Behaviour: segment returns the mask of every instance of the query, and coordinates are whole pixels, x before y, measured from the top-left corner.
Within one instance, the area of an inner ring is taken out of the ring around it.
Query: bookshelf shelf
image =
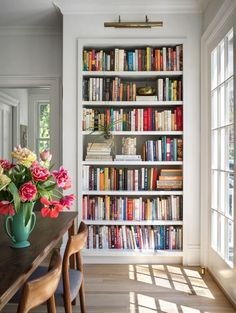
[[[109,132],[113,135],[118,136],[141,136],[154,135],[158,136],[167,135],[165,136],[183,135],[183,131],[113,131]],[[82,135],[88,135],[99,136],[103,134],[102,132],[98,131],[92,132],[91,134],[91,131],[83,131]]]
[[[133,221],[113,220],[112,221],[108,220],[104,221],[105,220],[84,220],[84,222],[88,225],[183,225],[183,221],[167,220],[158,220],[152,221],[154,220]]]
[[[83,249],[83,255],[89,259],[96,261],[96,256],[102,262],[106,259],[105,263],[129,260],[133,259],[136,263],[137,257],[145,257],[145,261],[161,256],[163,261],[168,262],[168,257],[175,257],[170,260],[180,260],[183,256],[183,177],[183,93],[183,67],[182,44],[172,43],[148,46],[146,40],[144,46],[133,47],[128,40],[123,48],[115,47],[114,43],[94,46],[89,42],[88,46],[78,43],[78,98],[78,114],[81,125],[78,130],[78,154],[80,158],[78,171],[81,182],[79,189],[79,204],[81,208],[78,218],[88,224],[88,238],[87,249]],[[105,140],[104,132],[89,129],[100,129],[110,124],[115,131],[109,131],[116,149]],[[126,152],[141,155],[137,161],[132,160],[116,161],[111,159],[116,155],[118,160],[122,160]],[[145,86],[151,89],[150,97],[143,96],[142,90]],[[139,161],[144,160],[181,160],[179,161]],[[131,146],[133,150],[124,148]],[[154,251],[154,247],[162,249]],[[160,220],[163,216],[167,220]],[[144,247],[149,249],[135,249]],[[92,142],[97,144],[92,147]],[[155,221],[150,219],[156,217]]]
[[[149,72],[141,71],[83,71],[82,74],[85,78],[86,76],[93,77],[100,77],[98,76],[107,77],[115,77],[115,76],[127,78],[131,77],[134,78],[142,78],[149,77],[147,78],[166,77],[174,77],[183,75],[183,71],[147,71]]]
[[[104,195],[117,196],[141,196],[139,195],[146,196],[158,196],[177,195],[183,195],[183,191],[175,191],[177,190],[171,191],[129,191],[99,191],[90,190],[86,191],[82,191],[82,194],[85,195],[96,195],[100,196]]]
[[[85,107],[105,106],[109,106],[118,107],[123,106],[127,107],[131,106],[130,107],[136,106],[135,107],[141,106],[145,107],[168,106],[178,106],[183,105],[183,101],[82,101],[82,105]]]
[[[179,165],[183,165],[183,162],[181,161],[99,161],[95,160],[97,161],[84,161],[83,160],[82,165],[98,165],[117,166],[128,166],[126,165],[133,166],[168,166],[172,165],[175,166]]]
[[[84,249],[83,251],[83,255],[86,256],[102,256],[100,257],[109,256],[118,256],[122,257],[127,256],[168,256],[170,257],[183,256],[183,252],[182,251],[174,250],[156,250],[158,251],[150,250],[132,250],[112,249]]]

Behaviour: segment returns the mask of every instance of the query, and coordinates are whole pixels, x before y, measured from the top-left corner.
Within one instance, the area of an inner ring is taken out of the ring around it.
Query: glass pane
[[[234,256],[233,247],[233,239],[234,233],[233,222],[229,220],[227,220],[227,234],[226,232],[227,240],[227,247],[226,256],[226,260],[233,265],[233,254]]]
[[[229,126],[231,127],[227,127],[226,132],[226,144],[225,148],[226,152],[226,169],[229,170],[234,170],[234,130],[233,126]]]
[[[217,85],[217,48],[216,48],[212,51],[211,56],[211,89],[214,89]]]
[[[226,173],[224,172],[220,172],[220,179],[219,184],[220,182],[219,189],[220,203],[219,212],[220,210],[223,214],[225,212],[226,202]]]
[[[220,87],[219,95],[220,99],[220,120],[219,124],[220,126],[224,126],[225,124],[225,89],[224,85]]]
[[[213,169],[217,169],[218,167],[218,132],[220,131],[215,130],[213,131],[212,132],[212,155],[211,153],[212,157],[212,167]]]
[[[48,140],[39,140],[38,149],[39,152],[46,150],[50,150],[50,141]]]
[[[233,219],[234,213],[234,179],[234,174],[227,174],[227,187],[226,192],[227,196],[227,203],[226,210],[227,208],[226,215],[229,217]]]
[[[226,159],[225,157],[226,153],[226,141],[225,132],[225,128],[224,128],[220,130],[220,148],[219,146],[220,152],[220,169],[225,170],[226,168],[226,161],[225,163]]]
[[[220,83],[224,81],[225,73],[225,61],[224,46],[224,40],[221,40],[223,41],[219,44],[220,58]]]
[[[40,104],[39,111],[40,111],[39,130],[39,137],[42,138],[48,138],[50,137],[49,126],[49,121],[50,107],[48,103],[44,103],[46,104]]]
[[[218,114],[217,97],[217,90],[216,90],[214,91],[213,91],[211,99],[211,104],[212,120],[212,126],[210,127],[215,128],[218,126]]]
[[[233,30],[231,30],[227,36],[228,46],[228,55],[227,72],[227,77],[231,77],[229,76],[233,75]]]
[[[216,251],[217,249],[217,212],[213,210],[212,213],[211,231],[211,239],[212,249],[213,247]]]
[[[233,85],[233,79],[231,79],[226,86],[226,96],[225,94],[226,102],[226,124],[233,123],[234,119],[234,102]]]
[[[216,210],[218,209],[218,179],[219,175],[218,171],[212,171],[212,194],[211,192],[212,196],[211,207]]]
[[[221,255],[225,256],[225,217],[222,215],[220,215],[218,220],[220,223],[220,238],[219,243],[220,251]]]

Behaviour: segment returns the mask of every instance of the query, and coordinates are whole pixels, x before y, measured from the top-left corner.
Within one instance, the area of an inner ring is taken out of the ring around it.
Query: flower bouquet
[[[0,160],[0,214],[5,215],[4,222],[5,231],[11,239],[14,247],[22,247],[29,246],[27,239],[34,227],[36,219],[33,209],[36,202],[40,201],[42,205],[41,213],[43,217],[47,217],[56,218],[64,208],[70,209],[75,197],[73,194],[63,195],[59,188],[66,190],[71,187],[71,180],[66,169],[62,167],[58,170],[51,171],[50,161],[52,156],[49,151],[44,151],[40,153],[40,161],[37,161],[36,156],[33,152],[26,148],[22,148],[18,145],[12,153],[12,157],[17,161],[13,164],[7,160]]]

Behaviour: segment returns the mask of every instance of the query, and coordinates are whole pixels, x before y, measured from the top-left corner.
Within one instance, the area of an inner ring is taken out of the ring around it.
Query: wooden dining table
[[[0,217],[0,293],[0,311],[8,302],[35,270],[57,245],[67,231],[71,234],[76,233],[76,224],[78,213],[76,212],[61,212],[58,218],[50,219],[52,218],[43,218],[39,212],[36,212],[37,219],[36,221],[36,225],[29,238],[31,245],[26,248],[10,248],[10,240],[5,233],[3,229],[3,217]]]

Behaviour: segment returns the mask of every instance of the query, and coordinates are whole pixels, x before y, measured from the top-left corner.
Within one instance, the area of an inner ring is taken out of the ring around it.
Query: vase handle
[[[35,226],[36,220],[36,216],[34,212],[32,212],[31,221],[31,226],[29,234],[32,232]]]
[[[4,227],[5,231],[9,237],[13,242],[16,242],[15,238],[13,235],[12,236],[9,228],[9,224],[10,220],[11,222],[13,221],[13,217],[8,215],[9,216],[5,216],[4,221]]]

